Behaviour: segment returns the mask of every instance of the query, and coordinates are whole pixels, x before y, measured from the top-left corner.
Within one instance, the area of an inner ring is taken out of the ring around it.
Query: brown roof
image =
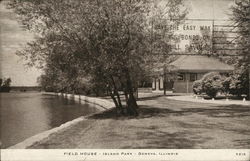
[[[177,60],[171,63],[170,64],[170,65],[175,67],[177,71],[182,72],[208,72],[212,71],[225,72],[229,72],[234,70],[234,67],[222,62],[215,58],[211,57],[204,56],[198,55],[183,55],[185,56],[180,56]]]

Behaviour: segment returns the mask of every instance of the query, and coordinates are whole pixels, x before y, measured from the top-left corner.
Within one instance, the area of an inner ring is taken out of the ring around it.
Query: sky
[[[12,86],[37,86],[37,77],[40,77],[41,71],[35,68],[32,68],[25,66],[25,61],[15,54],[17,50],[22,50],[27,42],[33,41],[34,34],[24,30],[18,22],[17,16],[10,10],[6,8],[3,2],[0,2],[0,77],[3,78],[11,77],[12,81]],[[189,13],[187,17],[191,19],[228,19],[228,14],[230,14],[229,7],[233,4],[234,0],[184,0],[186,6],[190,9]]]
[[[15,14],[10,10],[6,9],[2,1],[0,4],[0,77],[2,78],[6,78],[10,77],[12,81],[11,84],[13,86],[33,86],[37,85],[37,81],[36,83],[37,78],[41,73],[40,71],[34,68],[28,68],[28,67],[24,65],[25,61],[15,54],[15,52],[22,49],[27,42],[32,41],[33,37],[33,34],[21,28],[19,23],[18,22]]]

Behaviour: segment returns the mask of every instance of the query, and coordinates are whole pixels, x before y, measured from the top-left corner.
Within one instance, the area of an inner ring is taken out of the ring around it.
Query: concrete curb
[[[69,121],[59,126],[49,130],[43,132],[28,138],[25,140],[12,146],[8,147],[8,149],[25,149],[47,138],[52,134],[56,133],[65,129],[66,128],[76,124],[87,119],[83,116],[70,121]],[[46,92],[41,94],[52,95],[60,95],[65,97],[68,98],[81,101],[81,103],[87,103],[95,105],[95,107],[103,111],[111,108],[114,107],[114,103],[104,99],[91,97],[80,95],[75,95],[62,93],[58,93]]]

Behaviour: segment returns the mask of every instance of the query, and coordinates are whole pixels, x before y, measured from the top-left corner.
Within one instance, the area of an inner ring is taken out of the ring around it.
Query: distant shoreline
[[[10,92],[27,92],[34,91],[41,92],[42,90],[43,89],[39,86],[11,86],[10,88]]]

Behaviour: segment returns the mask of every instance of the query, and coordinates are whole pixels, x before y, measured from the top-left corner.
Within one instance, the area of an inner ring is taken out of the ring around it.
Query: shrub
[[[223,77],[222,80],[222,84],[223,88],[222,91],[227,94],[231,93],[230,92],[231,80],[233,79],[230,77]]]
[[[229,94],[235,95],[239,97],[243,95],[247,95],[249,90],[249,83],[248,72],[243,70],[238,70],[228,76],[222,75],[216,72],[212,72],[207,74],[203,76],[201,80],[198,80],[193,83],[193,90],[195,94],[200,94],[204,92],[209,96],[213,98],[216,97],[216,96],[219,91],[224,93]]]
[[[210,97],[214,99],[219,91],[223,91],[223,83],[222,85],[223,80],[222,76],[218,73],[216,72],[213,72],[209,73],[203,76],[202,81],[202,88],[205,93]]]
[[[201,94],[203,89],[202,88],[202,80],[195,80],[197,81],[193,82],[193,91],[194,93],[199,95],[200,94]]]

